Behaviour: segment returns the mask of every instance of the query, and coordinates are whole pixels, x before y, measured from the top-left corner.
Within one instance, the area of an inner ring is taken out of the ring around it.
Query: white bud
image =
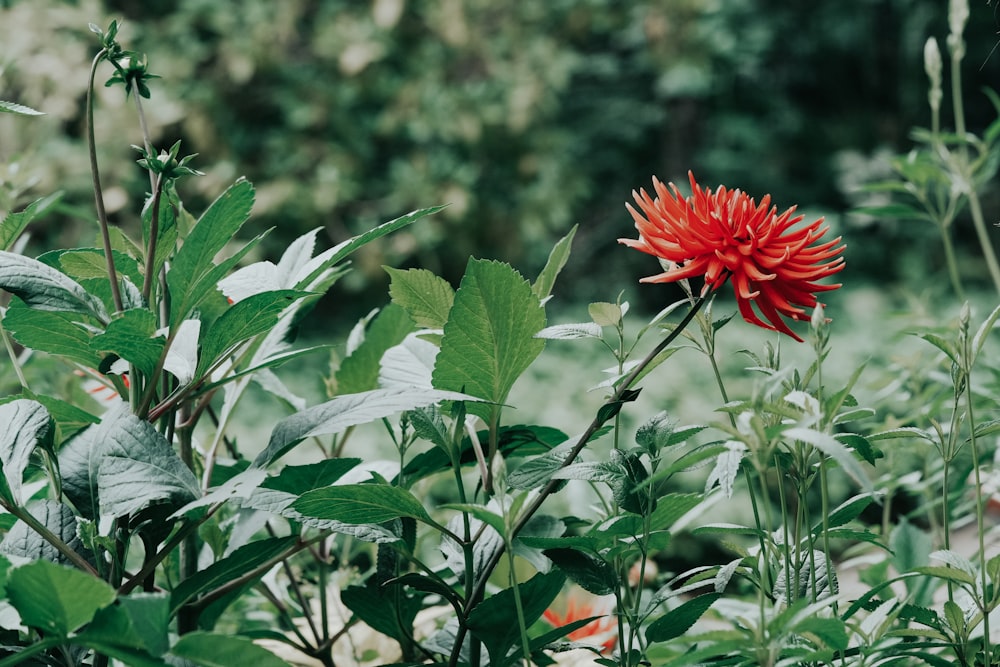
[[[933,86],[940,88],[942,77],[942,57],[937,43],[934,37],[930,37],[926,42],[924,48],[924,62],[925,70]]]
[[[949,22],[950,34],[956,38],[960,38],[964,30],[964,28],[969,17],[969,9],[968,0],[951,0],[949,4]]]

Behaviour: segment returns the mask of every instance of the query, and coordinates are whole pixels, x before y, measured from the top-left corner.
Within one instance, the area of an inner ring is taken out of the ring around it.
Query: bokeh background
[[[385,292],[381,264],[426,267],[456,281],[469,255],[506,260],[531,275],[539,269],[553,242],[579,223],[575,252],[562,283],[564,301],[613,300],[607,284],[633,285],[635,277],[656,271],[651,259],[617,247],[616,238],[633,234],[623,203],[653,175],[684,184],[690,168],[707,187],[723,183],[827,219],[849,241],[847,280],[893,285],[945,279],[938,234],[929,224],[876,220],[850,211],[864,202],[857,186],[890,174],[889,157],[910,149],[910,129],[930,123],[922,55],[925,38],[935,35],[944,47],[947,4],[944,0],[853,0],[838,3],[796,0],[352,0],[7,0],[0,3],[0,96],[47,112],[41,119],[0,116],[0,212],[57,189],[66,191],[62,210],[33,228],[29,254],[58,246],[89,244],[96,233],[84,146],[84,94],[97,39],[86,26],[120,19],[124,45],[148,53],[153,95],[146,108],[157,147],[179,140],[206,176],[182,184],[187,207],[197,213],[237,176],[245,175],[259,188],[253,233],[274,226],[261,252],[273,256],[292,238],[321,226],[330,244],[415,208],[447,202],[448,209],[356,257],[357,270],[313,323],[355,319],[372,301],[344,295]],[[110,207],[117,223],[131,227],[148,185],[129,145],[142,143],[132,106],[118,87],[99,90],[97,134]],[[964,73],[970,131],[981,131],[997,114],[978,88],[1000,81],[996,1],[972,3]],[[958,248],[971,251],[962,265],[971,284],[985,276],[970,228],[957,225]],[[662,292],[646,289],[629,296],[652,309],[665,302]],[[987,218],[997,219],[997,194],[985,192]]]

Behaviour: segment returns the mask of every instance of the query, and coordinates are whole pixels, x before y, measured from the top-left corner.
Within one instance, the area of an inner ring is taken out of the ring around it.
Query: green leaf
[[[618,581],[617,573],[613,565],[596,554],[571,548],[550,548],[543,552],[569,579],[591,593],[598,595],[607,595],[617,591]]]
[[[608,326],[617,326],[624,314],[623,309],[619,304],[604,302],[595,302],[588,305],[588,311],[594,323],[601,327]]]
[[[535,335],[538,338],[548,340],[570,340],[586,338],[602,339],[603,331],[600,326],[592,322],[585,322],[583,323],[572,323],[549,326],[543,329]]]
[[[377,524],[403,517],[408,517],[427,522],[431,520],[422,505],[411,493],[401,488],[382,484],[355,484],[326,487],[307,492],[292,504],[291,508],[306,516],[322,519],[334,520],[349,524]]]
[[[469,263],[449,315],[433,375],[434,387],[465,392],[489,401],[495,405],[469,405],[468,412],[484,417],[496,411],[504,403],[513,384],[544,348],[544,341],[534,337],[545,325],[545,313],[526,280],[509,266],[498,262],[472,259]]]
[[[91,333],[78,323],[81,319],[79,315],[72,313],[45,311],[32,309],[19,300],[15,300],[6,311],[3,321],[4,326],[13,336],[24,347],[62,357],[88,367],[96,368],[100,362],[100,356],[90,349]]]
[[[266,467],[302,440],[309,437],[339,433],[350,427],[382,419],[394,414],[448,400],[478,400],[474,397],[455,392],[439,391],[415,388],[393,388],[339,396],[327,402],[297,413],[279,422],[273,430],[267,447],[255,458],[253,466]]]
[[[391,221],[387,222],[342,243],[332,250],[328,265],[333,265],[339,262],[351,254],[356,250],[372,241],[405,227],[424,217],[438,212],[446,206],[435,206],[412,211]]]
[[[818,639],[827,647],[836,651],[844,651],[848,646],[849,639],[846,626],[842,620],[836,617],[826,618],[810,616],[797,623],[795,627],[795,633],[806,636],[811,635]]]
[[[297,540],[296,536],[280,537],[254,541],[235,550],[229,555],[183,580],[172,591],[169,604],[170,616],[174,615],[182,606],[275,559],[288,550]]]
[[[63,273],[37,260],[5,251],[0,251],[0,287],[18,296],[29,306],[38,310],[70,312],[93,315],[100,321],[107,321],[107,314],[103,304],[98,298],[90,294],[78,283]]]
[[[114,602],[116,595],[112,587],[96,577],[79,570],[41,560],[11,570],[6,583],[7,598],[19,613],[24,624],[36,628],[48,634],[65,637],[91,620],[96,612]]]
[[[94,336],[90,342],[91,349],[100,354],[113,353],[131,363],[146,375],[152,375],[162,353],[165,339],[155,335],[157,326],[156,317],[151,311],[141,308],[127,310],[116,315],[108,325],[104,333]]]
[[[480,639],[490,655],[491,664],[502,665],[509,649],[519,641],[520,633],[513,589],[504,589],[483,601],[472,610],[468,618],[468,626],[473,635]],[[561,573],[555,571],[545,574],[537,574],[526,582],[519,584],[518,591],[522,605],[525,624],[530,627],[551,604],[561,590],[566,578]]]
[[[9,212],[0,223],[0,250],[9,251],[14,244],[24,231],[28,224],[41,215],[61,199],[63,192],[57,192],[46,197],[37,199],[27,206],[21,212]]]
[[[45,112],[39,111],[27,106],[13,102],[0,100],[0,112],[5,113],[11,113],[21,115],[36,116],[45,115]]]
[[[961,570],[949,567],[941,566],[925,566],[913,568],[913,571],[940,579],[970,586],[975,585],[975,578],[970,574]]]
[[[363,622],[375,630],[398,641],[412,641],[413,621],[423,605],[420,597],[392,594],[395,593],[375,586],[373,577],[366,586],[350,586],[341,591],[341,599],[344,605]]]
[[[95,519],[102,515],[121,516],[135,512],[155,503],[166,503],[173,509],[180,507],[200,496],[200,485],[197,479],[178,457],[168,441],[150,423],[131,414],[125,404],[106,414],[101,423],[75,438],[59,452],[59,460],[65,493],[84,517]]]
[[[78,534],[77,517],[67,505],[53,500],[46,499],[31,502],[24,508],[28,513],[76,552],[89,556]],[[13,556],[35,559],[42,559],[57,563],[69,563],[68,558],[26,523],[18,520],[7,533],[0,547],[0,552]]]
[[[197,297],[196,289],[215,267],[214,258],[233,238],[249,217],[254,201],[254,188],[249,182],[241,178],[216,199],[201,216],[174,256],[167,278],[172,298],[171,322],[176,323],[185,318]]]
[[[971,347],[972,351],[972,363],[977,358],[986,340],[988,335],[992,330],[1000,314],[1000,305],[998,305],[982,323],[974,336]]]
[[[532,291],[541,301],[549,297],[558,275],[566,263],[570,255],[572,242],[578,229],[578,225],[574,225],[570,232],[556,243],[549,256],[545,266],[532,287]]]
[[[50,433],[52,422],[48,412],[41,403],[25,399],[19,399],[0,405],[0,424],[3,424],[3,430],[0,434],[0,466],[2,466],[3,478],[0,482],[0,494],[10,503],[18,506],[22,505],[21,492],[24,472],[27,467],[32,452]]]
[[[874,500],[873,494],[861,494],[853,497],[841,504],[830,513],[826,522],[827,528],[833,528],[844,525],[858,517]],[[813,533],[818,536],[823,529],[823,522],[818,522],[813,528]]]
[[[447,281],[425,269],[416,269],[402,270],[389,267],[383,267],[390,277],[389,292],[393,302],[403,308],[418,327],[430,329],[442,329],[447,321],[449,312],[454,302],[455,291]]]
[[[933,345],[948,356],[952,363],[959,364],[960,354],[952,342],[947,340],[940,336],[930,333],[925,333],[920,335],[920,337]]]
[[[195,376],[199,378],[211,368],[224,356],[230,353],[238,345],[258,335],[269,331],[277,322],[282,313],[297,300],[310,295],[308,293],[289,290],[279,290],[252,295],[232,305],[214,322],[201,337],[203,343]]]
[[[182,636],[171,648],[171,655],[187,660],[200,667],[232,667],[236,665],[259,667],[288,667],[288,663],[244,637],[200,632],[191,632]]]
[[[126,597],[120,597],[115,604],[100,609],[84,632],[74,639],[86,643],[95,642],[104,645],[111,645],[143,650],[154,656],[162,655],[169,649],[168,632],[170,620],[169,596],[163,593],[134,593]]]
[[[717,593],[706,593],[685,602],[665,614],[651,623],[646,630],[646,640],[652,643],[668,641],[682,635],[691,628],[721,595]]]
[[[651,516],[651,525],[659,529],[669,529],[679,520],[700,504],[705,497],[699,493],[669,493],[659,498],[656,509]]]
[[[66,442],[72,434],[92,424],[99,422],[99,418],[84,410],[61,399],[23,390],[22,395],[27,398],[38,401],[46,408],[58,427],[59,436],[58,441]]]
[[[848,448],[834,437],[813,429],[799,427],[783,430],[784,437],[802,441],[812,445],[837,462],[843,470],[859,484],[866,493],[874,493],[874,488],[872,483],[865,473],[860,464]]]
[[[397,305],[391,304],[381,310],[371,322],[360,345],[342,362],[335,375],[338,394],[351,394],[376,389],[378,385],[380,362],[387,350],[401,343],[413,329],[413,323],[405,310]]]

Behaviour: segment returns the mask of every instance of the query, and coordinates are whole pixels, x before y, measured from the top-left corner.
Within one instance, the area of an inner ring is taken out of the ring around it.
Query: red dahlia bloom
[[[639,239],[619,239],[620,243],[660,258],[668,269],[662,273],[644,278],[640,282],[670,282],[701,276],[705,279],[702,295],[721,287],[731,276],[740,313],[747,322],[786,334],[801,342],[801,338],[790,329],[782,317],[808,321],[817,303],[815,293],[837,289],[841,284],[820,285],[816,281],[842,270],[844,266],[842,238],[817,243],[829,229],[821,218],[805,226],[797,226],[803,219],[792,207],[779,215],[766,194],[759,204],[745,193],[720,186],[714,193],[707,188],[702,191],[689,171],[692,196],[684,197],[672,182],[668,187],[654,177],[655,200],[644,189],[632,194],[641,212],[626,203],[639,233]],[[755,304],[766,323],[754,309]]]
[[[605,651],[612,651],[618,639],[617,622],[614,617],[610,615],[611,605],[601,600],[590,602],[580,600],[574,595],[569,595],[566,601],[565,613],[561,615],[552,609],[547,609],[542,616],[554,627],[558,628],[573,622],[587,618],[597,616],[595,620],[570,632],[566,636],[570,641],[579,642],[592,642],[598,644]]]

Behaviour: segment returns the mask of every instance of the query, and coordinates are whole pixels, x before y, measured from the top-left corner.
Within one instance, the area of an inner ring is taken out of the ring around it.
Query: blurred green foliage
[[[198,211],[236,176],[245,175],[258,186],[256,225],[276,227],[262,251],[273,255],[307,229],[323,226],[331,243],[414,208],[448,202],[447,210],[359,256],[354,288],[385,281],[380,265],[420,265],[455,280],[470,254],[501,258],[526,267],[540,267],[551,241],[579,222],[573,265],[566,270],[573,298],[608,297],[605,277],[652,274],[647,258],[615,250],[615,239],[633,234],[622,204],[633,188],[648,187],[651,174],[683,183],[690,168],[704,185],[726,184],[759,195],[771,191],[779,208],[800,202],[808,215],[825,215],[851,242],[845,279],[898,279],[943,270],[935,230],[848,217],[858,183],[889,175],[888,155],[909,149],[909,128],[928,122],[922,44],[929,35],[944,36],[946,3],[939,0],[854,0],[845,3],[774,0],[589,0],[106,0],[8,0],[0,4],[0,98],[19,101],[49,114],[29,124],[0,116],[0,211],[58,188],[68,191],[61,216],[34,230],[37,249],[90,242],[96,230],[82,138],[84,86],[96,45],[86,23],[123,19],[122,41],[149,55],[153,99],[145,105],[158,148],[180,139],[207,176],[184,184],[188,207]],[[141,142],[133,107],[116,88],[100,91],[96,126],[110,208],[120,223],[133,226],[148,182],[129,145]],[[992,107],[976,90],[1000,73],[994,3],[975,3],[967,36],[967,111],[972,132],[993,120]],[[986,215],[996,217],[997,196],[985,193]]]

